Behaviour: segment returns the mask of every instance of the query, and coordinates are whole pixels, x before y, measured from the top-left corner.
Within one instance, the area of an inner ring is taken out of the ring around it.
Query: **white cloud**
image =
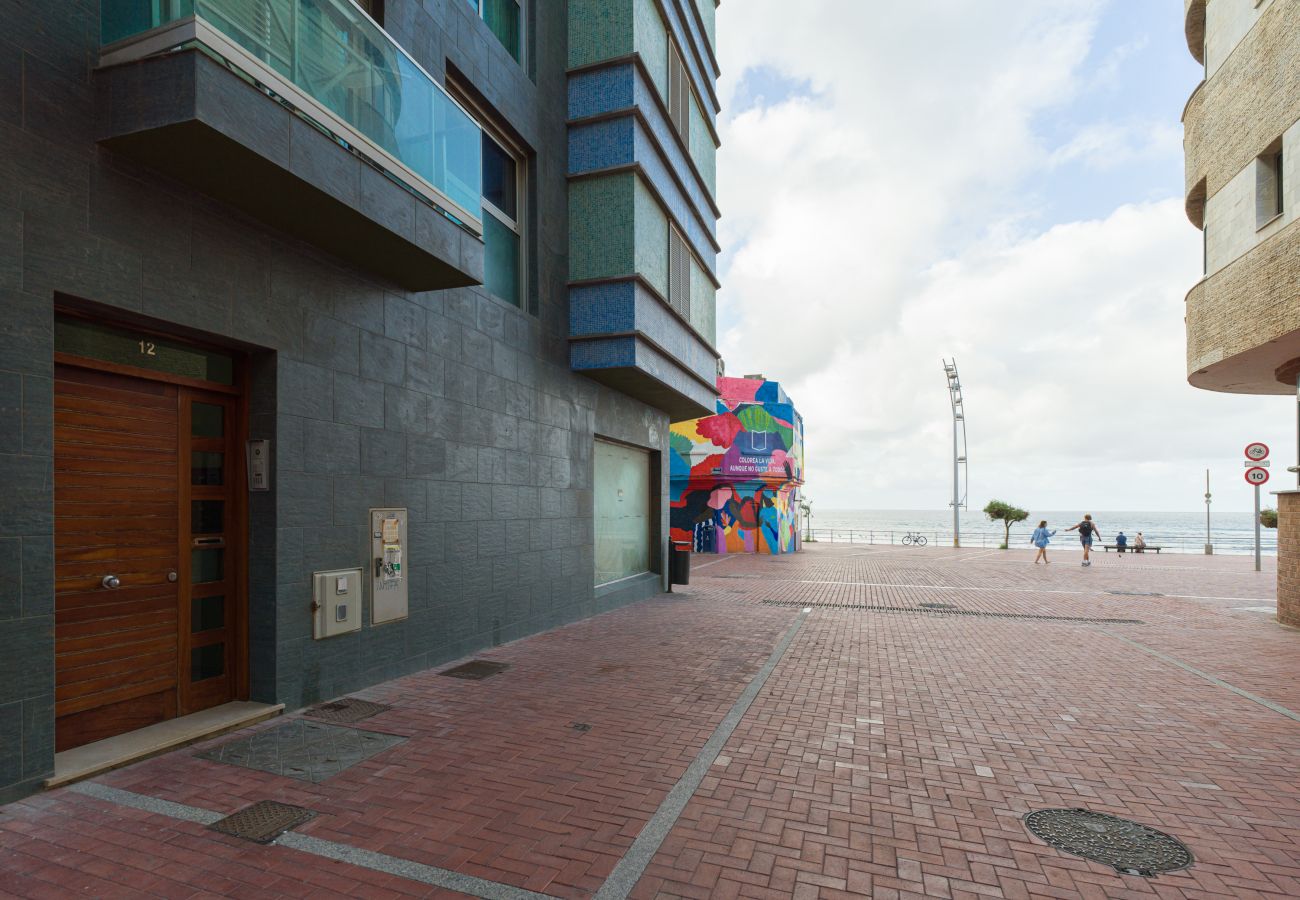
[[[1182,148],[1182,132],[1177,122],[1133,123],[1101,122],[1087,125],[1079,130],[1069,141],[1052,152],[1048,161],[1049,168],[1055,169],[1070,163],[1079,162],[1091,169],[1099,171],[1113,170],[1139,161],[1179,159]]]
[[[1027,231],[1034,201],[1020,190],[1027,178],[1073,160],[1095,169],[1164,155],[1178,135],[1175,109],[1168,125],[1081,121],[1067,144],[1054,150],[1034,131],[1035,116],[1060,109],[1099,75],[1079,71],[1090,50],[1102,0],[984,0],[899,4],[809,0],[793,18],[787,1],[745,0],[720,7],[724,99],[735,94],[749,67],[761,66],[811,90],[764,100],[720,121],[724,146],[719,166],[725,257],[719,339],[730,373],[761,371],[785,383],[808,423],[809,494],[824,508],[942,508],[947,500],[951,435],[940,357],[957,355],[967,390],[971,430],[972,506],[996,495],[1043,509],[1086,503],[1096,508],[1195,509],[1195,478],[1210,458],[1234,461],[1245,438],[1290,443],[1256,425],[1284,428],[1283,400],[1214,396],[1185,385],[1182,298],[1199,274],[1199,238],[1183,216],[1181,200],[1123,206],[1104,218]]]

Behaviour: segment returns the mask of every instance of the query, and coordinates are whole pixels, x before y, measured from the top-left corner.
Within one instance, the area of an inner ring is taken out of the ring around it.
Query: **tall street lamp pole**
[[[1205,495],[1206,511],[1206,540],[1204,549],[1205,555],[1213,555],[1213,548],[1211,538],[1210,511],[1211,500],[1210,483],[1210,472],[1207,468],[1206,475],[1206,491]]]
[[[966,503],[967,495],[960,490],[960,478],[961,468],[967,465],[967,447],[963,396],[955,359],[951,362],[944,360],[944,368],[948,383],[953,420],[953,498],[951,504],[953,511],[953,547],[960,547],[960,510]],[[966,485],[968,494],[968,468],[966,474]]]

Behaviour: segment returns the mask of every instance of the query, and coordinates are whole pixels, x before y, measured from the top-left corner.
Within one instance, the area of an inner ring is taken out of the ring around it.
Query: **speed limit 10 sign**
[[[1261,442],[1254,442],[1247,445],[1244,452],[1247,459],[1257,462],[1266,459],[1269,455],[1270,451],[1268,446]]]
[[[1253,467],[1245,471],[1245,480],[1250,484],[1256,486],[1260,486],[1266,483],[1269,479],[1269,473],[1267,469],[1259,467]]]

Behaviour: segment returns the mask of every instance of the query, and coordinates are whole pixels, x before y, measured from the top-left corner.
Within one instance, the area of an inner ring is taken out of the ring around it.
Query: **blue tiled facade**
[[[668,212],[692,242],[692,249],[716,278],[716,206],[707,184],[695,174],[689,151],[683,147],[653,96],[655,88],[646,81],[638,66],[628,64],[577,76],[585,83],[576,92],[571,81],[570,99],[569,176],[607,169],[637,165],[642,169],[647,182],[657,191]],[[637,115],[625,114],[612,119],[601,117],[627,111],[629,96]],[[575,93],[579,102],[575,110]]]
[[[674,418],[707,414],[713,407],[717,357],[714,331],[718,244],[714,171],[717,65],[696,0],[617,0],[598,17],[587,17],[584,3],[571,4],[569,30],[571,45],[568,90],[568,176],[570,183],[570,252],[584,264],[570,271],[570,367],[600,380],[616,381],[620,388],[653,404],[668,403]],[[673,123],[667,91],[672,58],[680,59],[690,87],[683,132]],[[685,278],[669,277],[670,228],[683,236],[690,255]],[[591,203],[595,195],[619,197],[617,203]],[[615,219],[633,209],[632,227]],[[609,181],[609,189],[593,192],[591,183]],[[633,177],[632,191],[620,180]]]

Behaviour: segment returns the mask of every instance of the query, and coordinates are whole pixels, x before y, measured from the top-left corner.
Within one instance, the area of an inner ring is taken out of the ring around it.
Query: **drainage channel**
[[[862,604],[820,604],[816,602],[806,602],[763,600],[761,605],[789,608],[800,608],[807,607],[829,610],[842,610],[939,616],[944,617],[955,616],[993,619],[1043,621],[1090,624],[1127,625],[1145,625],[1144,621],[1135,619],[1056,616],[1044,614],[1012,613],[961,609],[950,605],[932,604],[922,604],[916,607],[899,607]]]

